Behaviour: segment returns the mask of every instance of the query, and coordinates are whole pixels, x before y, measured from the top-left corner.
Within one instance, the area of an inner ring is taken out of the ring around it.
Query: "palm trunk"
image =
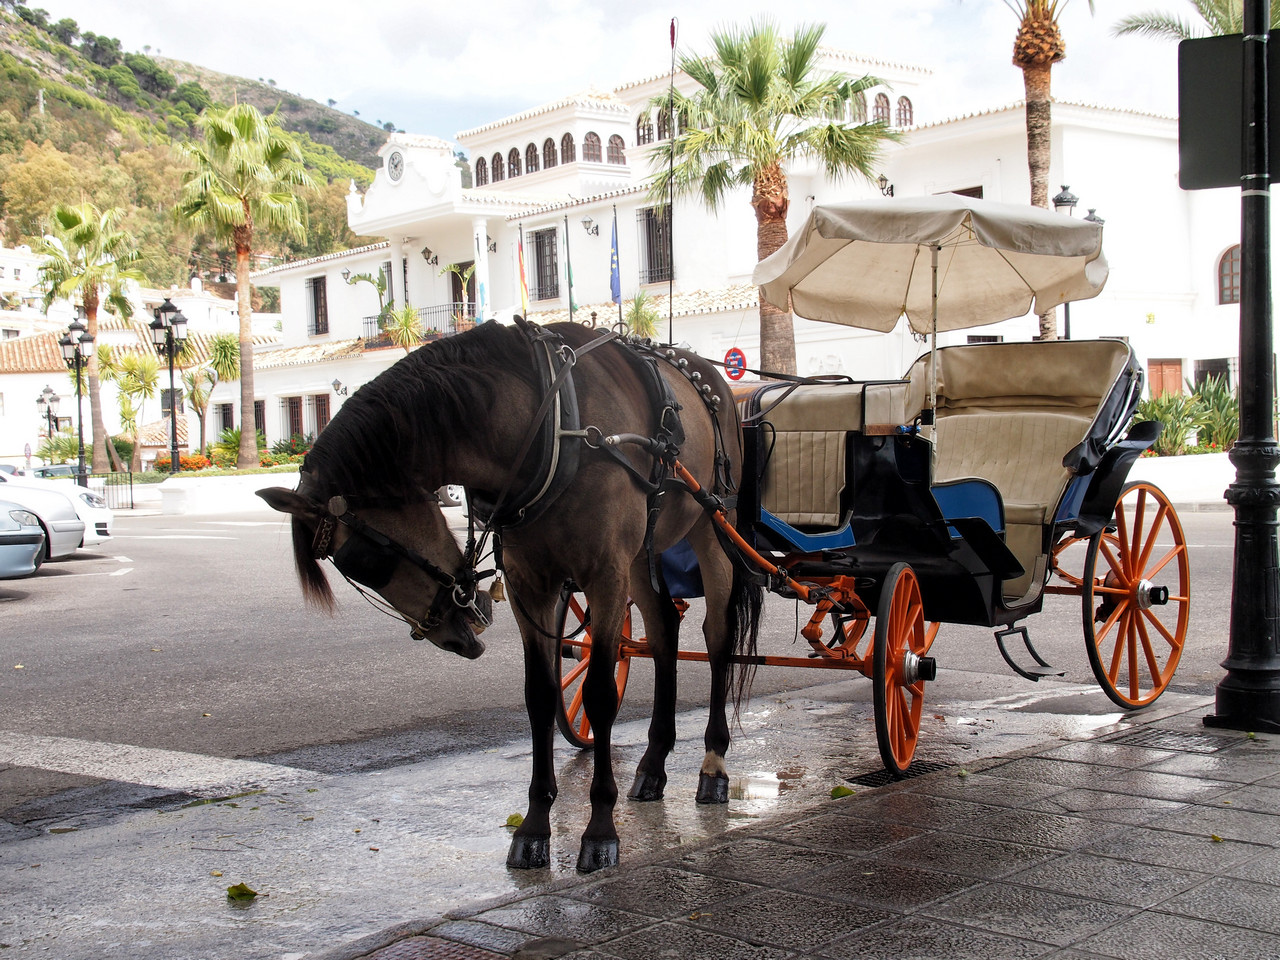
[[[1023,66],[1028,165],[1030,176],[1032,205],[1047,209],[1049,205],[1049,170],[1051,158],[1051,102],[1050,91],[1051,63],[1031,63]],[[1058,338],[1056,308],[1039,316],[1039,340],[1054,340]]]
[[[98,322],[97,315],[99,302],[96,288],[86,288],[83,296],[86,319],[86,335],[93,338],[94,344],[87,358],[86,368],[87,388],[91,417],[91,460],[90,473],[106,473],[109,469],[105,422],[102,407],[97,355]]]
[[[757,258],[762,260],[780,248],[787,240],[786,216],[789,205],[788,185],[780,165],[774,164],[756,176],[751,202],[757,217]],[[769,303],[761,296],[759,300],[761,367],[765,371],[796,375],[797,367],[793,318],[789,311],[782,310]]]
[[[236,277],[239,324],[241,418],[241,429],[236,468],[254,468],[260,465],[256,439],[255,397],[253,373],[253,353],[249,271],[251,230],[245,230],[243,241],[239,235],[244,228],[239,228],[237,232],[236,249]]]

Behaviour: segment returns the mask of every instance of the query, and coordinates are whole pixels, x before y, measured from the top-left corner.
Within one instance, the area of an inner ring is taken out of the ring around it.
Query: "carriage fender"
[[[1075,537],[1088,537],[1100,531],[1111,519],[1119,496],[1134,461],[1156,441],[1163,427],[1159,421],[1142,421],[1133,425],[1124,439],[1119,441],[1108,450],[1089,479],[1088,487],[1081,501],[1076,521]]]

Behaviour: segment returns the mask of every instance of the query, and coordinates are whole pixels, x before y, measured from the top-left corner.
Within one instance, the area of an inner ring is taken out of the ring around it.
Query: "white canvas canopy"
[[[1102,255],[1102,225],[1036,208],[945,194],[934,196],[816,205],[804,226],[783,247],[757,265],[752,278],[767,300],[804,318],[888,332],[905,313],[912,329],[923,334],[963,329],[1048,310],[1064,302],[1095,297],[1105,285],[1109,269]]]

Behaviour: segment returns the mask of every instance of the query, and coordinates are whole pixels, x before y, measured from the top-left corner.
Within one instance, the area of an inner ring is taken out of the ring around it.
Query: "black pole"
[[[672,18],[670,28],[671,64],[668,104],[668,118],[670,141],[667,219],[668,223],[667,235],[668,243],[668,313],[668,344],[674,344],[673,314],[674,304],[674,159],[676,140],[678,133],[674,104],[674,89],[676,50],[677,20]]]
[[[171,455],[171,474],[179,473],[179,460],[176,424],[177,410],[177,400],[174,375],[174,365],[175,343],[173,333],[173,327],[169,326],[166,330],[166,351],[168,359],[170,386]]]
[[[83,417],[81,381],[82,375],[81,367],[83,359],[81,355],[79,341],[75,348],[75,361],[77,412],[78,454],[77,477],[77,483],[83,487],[87,487],[87,481],[85,467],[85,456],[83,434]]]
[[[1239,351],[1240,434],[1229,456],[1238,473],[1225,495],[1235,512],[1235,548],[1228,656],[1222,663],[1228,674],[1217,685],[1216,712],[1203,720],[1207,726],[1280,732],[1280,545],[1277,538],[1277,508],[1280,503],[1280,489],[1275,474],[1280,458],[1274,427],[1274,380],[1270,276],[1267,40],[1270,7],[1262,0],[1245,0],[1243,7],[1243,147],[1241,219],[1241,291]]]

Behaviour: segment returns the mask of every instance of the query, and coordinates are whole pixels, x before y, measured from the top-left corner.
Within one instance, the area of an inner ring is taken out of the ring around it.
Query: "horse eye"
[[[333,555],[333,564],[343,575],[371,589],[377,590],[389,583],[401,559],[397,553],[361,535],[356,535],[349,538]]]

